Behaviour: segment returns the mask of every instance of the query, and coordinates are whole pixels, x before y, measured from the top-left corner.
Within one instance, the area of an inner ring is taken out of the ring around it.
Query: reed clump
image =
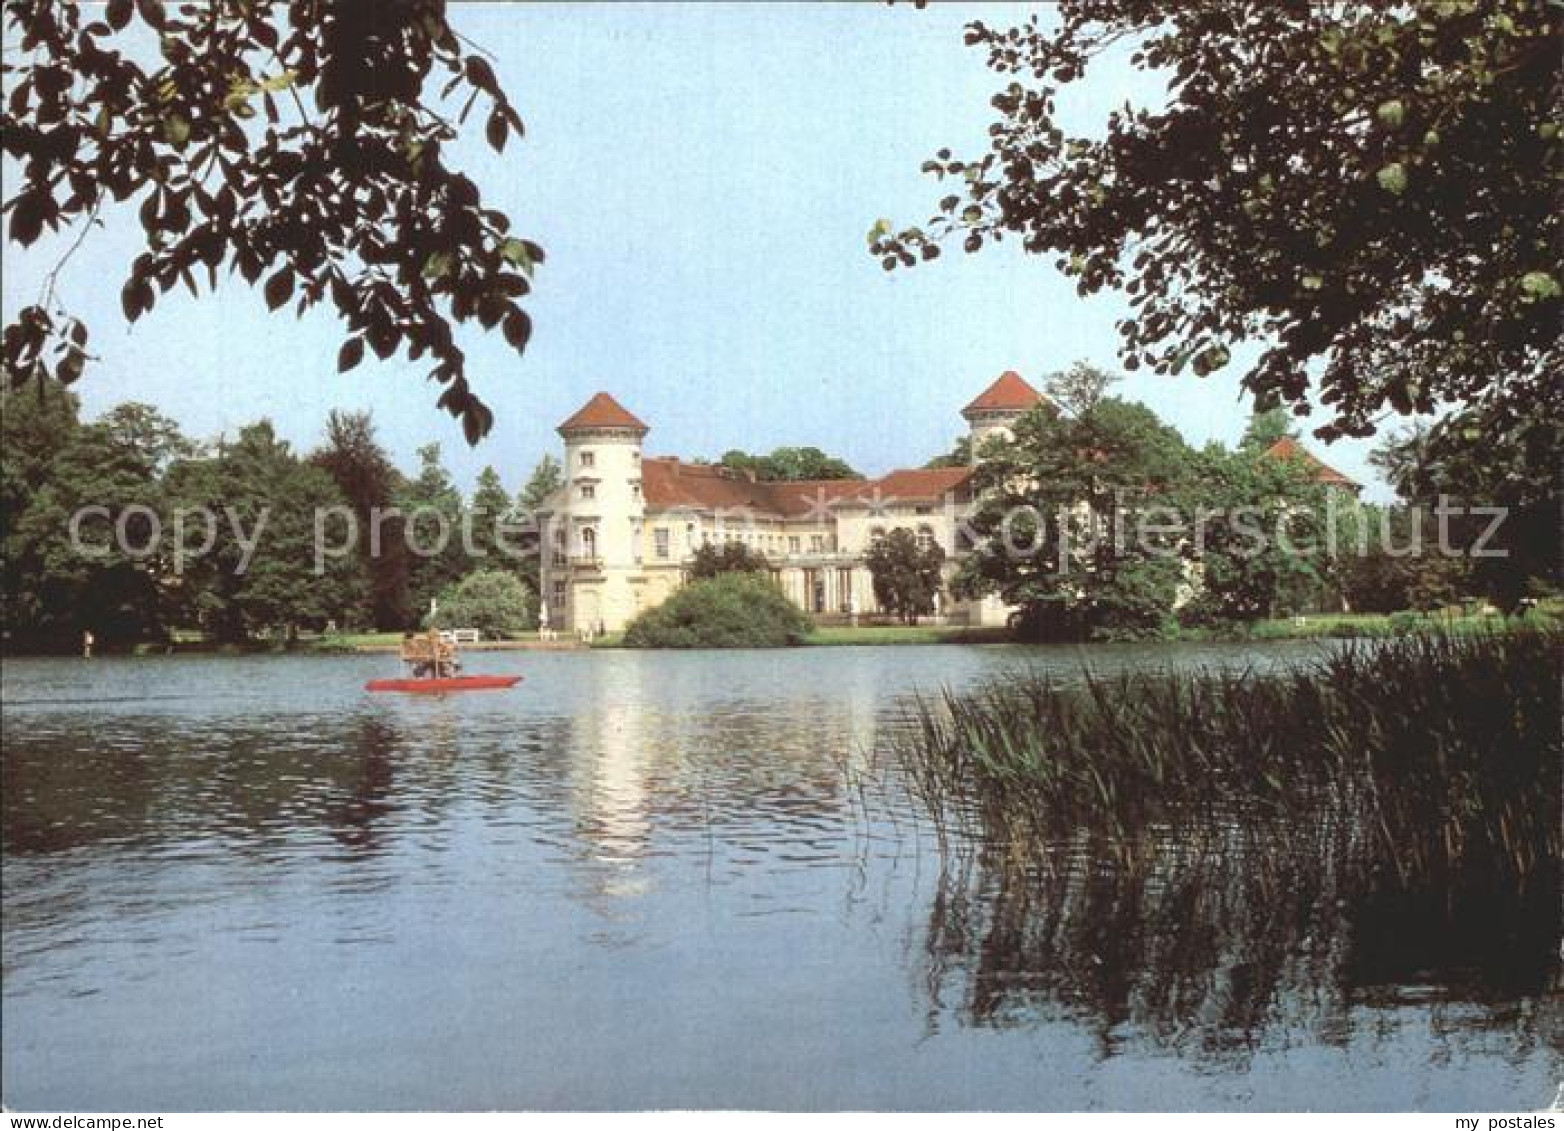
[[[1208,834],[1213,827],[1273,822],[1279,834],[1344,819],[1364,831],[1365,854],[1405,879],[1475,869],[1525,878],[1558,871],[1561,817],[1560,658],[1564,632],[1546,630],[1459,636],[1435,634],[1346,643],[1285,672],[1130,672],[1107,677],[1087,672],[1082,683],[1026,672],[968,691],[919,700],[895,744],[914,786],[944,831],[954,821],[1023,849],[1089,831],[1126,851],[1145,840]]]

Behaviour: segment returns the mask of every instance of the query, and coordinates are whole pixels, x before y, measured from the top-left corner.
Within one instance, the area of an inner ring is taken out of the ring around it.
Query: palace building
[[[969,504],[972,467],[901,469],[876,479],[764,482],[735,469],[642,454],[649,427],[607,393],[598,393],[557,429],[565,444],[565,481],[537,515],[544,534],[540,580],[551,627],[572,631],[618,631],[643,609],[657,605],[684,582],[688,560],[702,544],[741,543],[767,558],[778,586],[805,611],[823,618],[878,611],[864,556],[873,541],[901,526],[942,547],[950,575],[967,549],[958,536],[958,520]],[[1016,373],[1007,371],[963,410],[974,453],[991,436],[1003,432],[1045,397]],[[993,598],[975,602],[945,602],[941,619],[968,624],[1002,624],[1009,610]]]
[[[959,525],[969,506],[974,466],[895,470],[877,479],[764,482],[736,469],[642,454],[649,427],[606,392],[600,392],[557,428],[565,444],[565,484],[548,498],[537,516],[543,536],[540,576],[542,598],[551,628],[579,632],[620,631],[640,611],[659,604],[684,582],[690,558],[701,545],[738,542],[767,559],[776,583],[798,606],[821,620],[880,612],[864,557],[874,541],[899,526],[943,548],[947,582],[969,551]],[[1007,435],[1018,418],[1047,398],[1016,373],[1008,370],[963,409],[973,459],[990,436]],[[1002,625],[1013,610],[996,597],[974,601],[943,600],[939,620],[968,625]],[[1304,459],[1323,482],[1356,490],[1356,484],[1287,439],[1268,452],[1276,458]]]

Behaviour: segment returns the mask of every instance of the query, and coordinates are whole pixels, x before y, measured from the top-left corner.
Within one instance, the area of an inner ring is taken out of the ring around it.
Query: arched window
[[[589,559],[595,559],[597,556],[596,531],[594,527],[588,526],[581,529],[581,542],[582,556]]]

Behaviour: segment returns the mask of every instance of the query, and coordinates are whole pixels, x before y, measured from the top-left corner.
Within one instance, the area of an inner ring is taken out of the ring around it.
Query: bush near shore
[[[694,581],[676,591],[663,603],[640,614],[627,628],[622,645],[637,648],[749,648],[790,646],[804,643],[812,630],[812,622],[766,576],[747,573],[724,573],[712,578]]]

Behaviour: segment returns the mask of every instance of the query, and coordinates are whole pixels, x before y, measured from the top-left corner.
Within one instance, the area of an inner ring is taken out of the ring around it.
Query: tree
[[[692,580],[708,579],[726,573],[768,573],[771,566],[765,557],[739,542],[726,542],[720,545],[705,542],[695,550],[687,573]]]
[[[1239,446],[1246,451],[1263,452],[1284,438],[1298,439],[1298,432],[1293,423],[1294,417],[1285,408],[1277,407],[1268,410],[1252,413]]]
[[[49,648],[74,646],[84,630],[91,630],[105,645],[163,638],[166,633],[169,565],[157,515],[166,512],[160,476],[170,460],[195,449],[170,420],[143,404],[120,405],[92,423],[78,424],[74,397],[52,382],[6,395],[4,405],[5,621],[8,632],[22,645]]]
[[[789,482],[862,478],[859,474],[843,460],[828,456],[816,447],[778,447],[768,455],[753,455],[737,449],[726,452],[719,462],[721,466],[752,473],[758,481],[785,481]]]
[[[476,629],[489,639],[505,639],[537,626],[536,598],[513,573],[500,569],[474,571],[439,597],[436,620],[442,627]]]
[[[496,151],[524,127],[485,58],[465,52],[440,0],[298,0],[290,4],[187,4],[172,10],[161,0],[111,0],[101,12],[70,0],[4,0],[4,22],[13,48],[4,67],[10,94],[0,121],[3,144],[19,173],[7,202],[9,239],[30,247],[44,232],[79,226],[83,237],[105,209],[135,201],[147,241],[120,293],[124,314],[133,321],[179,283],[198,294],[198,271],[214,289],[221,267],[258,284],[270,309],[330,302],[350,329],[338,358],[339,370],[358,365],[367,347],[384,360],[404,346],[410,358],[432,358],[431,377],[445,387],[438,404],[459,418],[472,443],[488,431],[493,414],[470,389],[454,326],[473,321],[501,331],[518,353],[526,348],[532,325],[520,302],[544,253],[534,242],[513,236],[504,214],[485,207],[477,185],[447,164],[444,148],[482,95],[487,109],[484,135]],[[89,327],[57,305],[52,272],[41,296],[5,327],[0,355],[13,385],[49,376],[69,386],[88,361]],[[442,99],[465,86],[466,98],[454,124],[423,92],[442,78]],[[157,38],[155,61],[129,45],[149,31]]]
[[[261,633],[279,632],[291,637],[299,628],[321,628],[329,621],[343,622],[364,601],[363,573],[353,555],[323,556],[317,573],[316,515],[348,503],[326,471],[297,457],[266,420],[241,429],[235,442],[220,444],[213,456],[178,461],[169,468],[164,487],[170,505],[187,508],[203,507],[219,518],[209,548],[202,549],[208,532],[198,525],[187,530],[184,548],[189,563],[176,580],[183,618],[203,626],[209,636],[222,642],[243,642]]]
[[[1559,540],[1560,489],[1557,455],[1564,447],[1564,389],[1556,385],[1525,407],[1494,403],[1387,437],[1371,458],[1406,503],[1430,512],[1442,506],[1462,512],[1446,520],[1451,543],[1470,554],[1470,582],[1505,612],[1518,611],[1525,599],[1557,590],[1561,583],[1561,550]],[[1423,525],[1430,530],[1438,513]]]
[[[1312,607],[1320,601],[1326,576],[1326,488],[1316,480],[1310,468],[1300,460],[1275,459],[1255,444],[1242,445],[1235,452],[1213,444],[1193,457],[1181,502],[1191,516],[1201,515],[1191,552],[1200,565],[1200,584],[1181,616],[1189,622],[1249,622]]]
[[[31,634],[43,615],[40,590],[43,581],[38,546],[22,534],[22,520],[41,489],[50,481],[61,451],[69,445],[80,426],[78,398],[56,382],[47,379],[27,389],[0,387],[0,552],[4,552],[0,570],[3,622],[7,633]]]
[[[543,454],[518,497],[520,508],[525,515],[532,516],[542,507],[549,496],[564,485],[564,472],[559,460],[550,454]]]
[[[409,565],[402,517],[388,513],[402,478],[376,436],[371,414],[333,411],[328,416],[325,442],[309,459],[332,478],[355,515],[356,533],[354,548],[366,574],[369,619],[379,630],[403,628],[410,620],[407,586]],[[371,533],[378,518],[381,530],[378,552],[374,552]]]
[[[1069,370],[1052,373],[1043,381],[1043,391],[1052,400],[1068,412],[1077,415],[1088,411],[1106,396],[1110,388],[1121,379],[1118,375],[1109,373],[1084,361],[1076,361]]]
[[[927,462],[924,466],[929,469],[952,467],[965,467],[971,464],[972,460],[971,451],[971,435],[962,435],[954,443],[950,451]]]
[[[906,625],[915,625],[919,617],[933,612],[935,598],[942,586],[941,571],[945,555],[939,544],[931,540],[922,543],[911,530],[898,527],[873,543],[865,557],[865,564],[871,573],[874,592],[879,605],[897,615]]]
[[[533,471],[517,497],[517,505],[524,524],[530,523],[534,527],[525,545],[526,551],[517,566],[517,574],[541,601],[540,559],[543,531],[537,528],[537,514],[552,494],[564,485],[564,472],[560,461],[546,452],[536,464]]]
[[[519,555],[524,551],[520,541],[511,535],[510,528],[517,518],[511,496],[505,489],[499,476],[492,466],[485,466],[478,476],[470,507],[474,556],[486,569],[514,572],[521,564]]]
[[[1141,405],[1106,396],[1075,417],[1053,411],[1043,403],[1016,422],[1013,440],[996,439],[989,444],[973,478],[978,503],[969,519],[974,545],[957,578],[957,592],[970,597],[998,593],[1008,604],[1020,606],[1019,629],[1027,636],[1135,637],[1161,634],[1169,624],[1182,575],[1181,557],[1188,530],[1182,521],[1192,455],[1178,433]]]
[[[970,23],[965,40],[987,52],[990,68],[1016,78],[994,98],[989,151],[967,160],[942,149],[924,170],[955,183],[926,230],[876,223],[869,244],[888,270],[936,256],[947,238],[973,251],[1010,236],[1033,254],[1052,254],[1083,295],[1111,288],[1127,293],[1134,310],[1120,325],[1125,368],[1205,375],[1224,367],[1242,341],[1264,346],[1243,380],[1261,408],[1308,402],[1312,384],[1334,415],[1316,435],[1370,435],[1382,410],[1430,412],[1439,404],[1483,404],[1521,417],[1564,368],[1559,329],[1563,289],[1557,264],[1564,214],[1556,206],[1564,165],[1557,111],[1557,56],[1564,6],[1532,0],[1446,0],[1408,5],[1279,3],[1269,0],[1194,5],[1178,0],[1062,0],[1046,25],[1035,15],[1014,29]],[[1098,136],[1067,136],[1057,119],[1060,90],[1082,80],[1115,44],[1125,44],[1132,65],[1168,83],[1165,108],[1113,110]]]
[[[408,553],[408,582],[409,600],[415,614],[421,615],[428,608],[430,601],[469,572],[471,561],[463,542],[464,507],[462,497],[440,461],[441,446],[432,443],[419,448],[420,471],[417,477],[405,483],[396,499],[396,505],[403,512]]]

